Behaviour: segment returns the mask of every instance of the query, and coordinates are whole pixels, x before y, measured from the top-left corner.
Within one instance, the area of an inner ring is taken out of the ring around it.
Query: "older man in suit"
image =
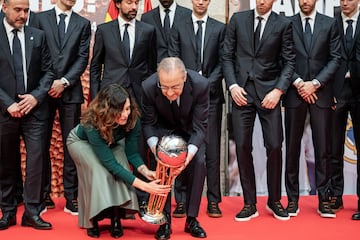
[[[187,17],[191,15],[191,11],[188,9],[179,5],[173,0],[159,0],[159,6],[146,13],[142,14],[141,21],[142,21],[152,25],[156,28],[157,46],[157,62],[159,62],[164,58],[169,56],[168,51],[168,39],[170,34],[170,30]]]
[[[93,50],[93,55],[90,66],[90,92],[91,98],[94,98],[98,91],[103,87],[114,82],[120,84],[127,89],[140,105],[141,93],[141,82],[156,71],[157,60],[156,39],[156,31],[154,27],[148,24],[135,19],[139,4],[139,0],[114,0],[116,6],[119,10],[119,14],[118,18],[110,22],[99,25],[96,32]]]
[[[221,61],[225,31],[225,25],[222,23],[208,16],[208,7],[211,1],[207,0],[202,1],[192,0],[193,9],[192,14],[176,25],[171,32],[169,46],[169,55],[181,58],[187,68],[197,71],[206,78],[210,85],[210,102],[209,109],[208,128],[212,129],[211,136],[208,136],[208,143],[206,147],[207,187],[207,197],[208,201],[207,214],[211,217],[221,217],[222,214],[218,204],[221,202],[220,177],[220,143],[221,133],[222,105],[225,101],[224,100],[222,81],[223,77],[222,70]],[[177,203],[185,202],[186,198],[180,196],[186,194],[182,193],[182,188],[175,189],[175,195],[181,195],[177,198]],[[183,176],[181,175],[175,180],[181,182]],[[182,199],[179,202],[178,198]]]
[[[44,206],[42,195],[43,173],[42,169],[46,144],[45,138],[48,119],[48,111],[47,92],[50,88],[53,77],[50,57],[45,40],[45,34],[37,29],[25,26],[29,10],[29,0],[5,0],[2,7],[5,17],[0,22],[0,69],[2,73],[0,79],[0,193],[0,207],[2,211],[2,217],[0,221],[0,231],[16,224],[17,203],[15,198],[16,194],[16,176],[18,172],[20,155],[20,136],[24,139],[26,151],[26,170],[24,186],[24,193],[25,209],[22,219],[21,226],[28,226],[38,229],[52,229],[51,224],[45,221],[40,217],[40,213]]]
[[[332,109],[331,108],[334,104],[333,83],[335,74],[338,68],[340,61],[340,46],[338,30],[334,19],[316,12],[315,8],[316,0],[299,0],[300,12],[291,18],[293,26],[293,31],[296,53],[296,60],[295,73],[292,79],[292,84],[284,98],[285,114],[286,144],[286,158],[285,181],[286,189],[288,197],[288,203],[287,210],[290,216],[297,216],[299,209],[298,203],[299,199],[299,159],[304,125],[307,112],[309,112],[314,146],[315,162],[316,186],[319,200],[318,211],[321,217],[336,217],[329,205],[328,197],[327,163],[330,159],[331,136],[330,133]]]
[[[156,145],[159,139],[163,136],[174,134],[181,136],[188,142],[188,152],[185,163],[185,168],[182,173],[186,179],[186,198],[187,202],[186,213],[185,232],[190,233],[194,237],[202,238],[206,237],[206,233],[200,225],[196,218],[198,215],[205,175],[205,142],[207,127],[207,121],[209,105],[209,84],[207,80],[195,71],[190,70],[186,70],[184,64],[179,58],[169,57],[162,60],[159,64],[157,73],[151,76],[143,82],[142,86],[143,90],[143,99],[142,106],[143,114],[142,121],[144,130],[144,134],[148,144],[153,153],[156,154]],[[170,210],[171,194],[169,194],[164,209],[164,213],[168,220],[168,222],[160,226],[155,235],[155,239],[169,239],[171,234],[171,223]]]
[[[223,68],[224,76],[232,98],[232,119],[240,177],[243,190],[245,206],[235,217],[235,221],[247,221],[259,215],[256,206],[256,192],[255,177],[252,153],[252,139],[255,117],[257,113],[261,122],[267,156],[267,174],[268,196],[267,208],[277,219],[288,220],[289,216],[280,201],[281,197],[282,147],[283,135],[280,99],[289,86],[294,71],[295,59],[291,22],[287,19],[271,11],[274,0],[256,0],[256,9],[233,14],[228,26],[224,44]]]
[[[50,145],[52,134],[53,124],[57,109],[59,113],[59,118],[63,142],[64,161],[63,174],[64,194],[66,201],[64,211],[73,215],[77,215],[77,191],[78,187],[76,167],[68,152],[66,145],[66,139],[71,129],[79,123],[81,112],[81,105],[84,100],[81,81],[80,78],[85,70],[88,63],[91,32],[90,22],[73,11],[73,7],[77,1],[57,0],[55,7],[48,11],[37,13],[35,20],[35,26],[42,30],[46,33],[47,44],[51,54],[54,69],[56,74],[52,85],[48,93],[49,97],[50,119],[48,129],[48,149],[50,149]],[[46,201],[46,207],[50,208],[54,208],[55,206],[49,195],[51,192],[51,163],[50,154],[48,154],[44,170],[45,174],[44,196]]]

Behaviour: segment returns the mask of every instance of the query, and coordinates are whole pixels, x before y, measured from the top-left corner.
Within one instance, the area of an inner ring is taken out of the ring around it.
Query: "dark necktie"
[[[202,69],[201,52],[202,54],[202,31],[203,33],[202,24],[205,22],[201,20],[197,20],[198,28],[196,35],[196,40],[197,62],[197,71],[201,71]]]
[[[61,46],[62,46],[64,40],[65,34],[65,19],[67,15],[66,15],[62,13],[63,14],[59,14],[60,20],[58,26],[59,41]]]
[[[258,46],[260,41],[260,35],[262,23],[263,18],[259,16],[256,18],[258,19],[258,23],[254,33],[254,46],[256,50]]]
[[[126,22],[123,36],[123,42],[122,40],[124,48],[128,63],[130,63],[130,43],[128,29],[129,24],[127,23]]]
[[[13,42],[13,60],[15,73],[16,81],[16,93],[19,94],[24,94],[25,92],[24,76],[23,67],[22,50],[20,41],[17,35],[18,29],[13,29],[12,31],[14,35]]]
[[[312,38],[312,34],[310,25],[309,21],[311,19],[308,17],[304,19],[306,20],[305,24],[305,29],[304,34],[305,46],[308,51],[310,50]]]
[[[181,117],[180,110],[179,106],[176,100],[171,102],[171,107],[174,118],[176,122],[179,122]]]
[[[346,43],[346,49],[349,53],[350,52],[353,40],[353,25],[352,27],[353,20],[349,19],[350,20],[346,20],[346,21],[348,25],[346,29],[345,37]]]
[[[164,24],[163,26],[164,32],[166,35],[167,37],[168,32],[169,34],[170,28],[170,20],[169,15],[170,9],[166,8],[164,11],[165,13]]]

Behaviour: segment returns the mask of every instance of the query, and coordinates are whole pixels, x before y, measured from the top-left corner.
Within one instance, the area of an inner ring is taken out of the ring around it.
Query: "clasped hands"
[[[301,80],[300,82],[296,84],[296,86],[298,93],[304,100],[306,102],[310,104],[314,104],[318,99],[316,92],[317,88],[315,87],[311,81],[305,81]]]
[[[16,118],[20,118],[26,115],[36,106],[38,102],[36,98],[30,94],[21,94],[23,95],[18,95],[18,97],[20,100],[19,102],[15,102],[8,107],[7,110],[11,116],[12,117]]]

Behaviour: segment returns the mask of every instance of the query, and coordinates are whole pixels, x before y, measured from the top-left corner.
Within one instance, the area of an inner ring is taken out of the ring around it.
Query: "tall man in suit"
[[[267,174],[268,196],[267,208],[277,219],[288,220],[289,216],[280,201],[281,197],[282,147],[283,135],[280,99],[289,86],[294,71],[295,55],[293,43],[291,22],[286,18],[271,11],[274,0],[256,0],[256,9],[237,13],[232,17],[228,26],[224,44],[223,68],[224,76],[232,98],[232,119],[240,177],[243,190],[245,206],[235,217],[235,221],[247,221],[259,215],[256,206],[256,190],[254,169],[252,153],[252,139],[255,117],[258,113],[262,127],[267,157]]]
[[[135,19],[139,4],[139,0],[114,0],[116,6],[119,10],[119,14],[118,18],[110,22],[99,25],[96,32],[93,50],[93,55],[90,66],[90,95],[93,100],[99,89],[112,83],[116,83],[120,84],[127,89],[140,105],[141,93],[141,82],[156,71],[157,60],[156,39],[156,32],[155,27]]]
[[[40,212],[43,208],[42,187],[44,156],[46,145],[46,130],[48,118],[47,92],[51,85],[53,77],[50,57],[45,40],[45,36],[43,32],[37,29],[25,26],[29,10],[29,0],[5,0],[2,7],[5,17],[0,22],[0,69],[1,73],[0,82],[0,196],[0,206],[3,215],[0,221],[0,230],[4,230],[11,226],[16,225],[17,204],[16,199],[16,186],[20,155],[20,136],[24,139],[26,151],[26,172],[24,186],[24,195],[25,209],[22,219],[21,226],[28,226],[38,229],[51,229],[51,224],[43,220],[40,216]]]
[[[205,145],[209,104],[209,84],[207,80],[196,72],[185,68],[184,64],[179,58],[173,57],[169,57],[162,60],[159,64],[157,72],[144,81],[142,85],[143,91],[143,95],[142,108],[143,112],[142,121],[144,130],[144,134],[151,151],[156,155],[156,146],[159,139],[163,136],[174,134],[181,136],[188,142],[188,152],[182,173],[186,179],[186,199],[187,203],[186,212],[187,216],[185,226],[185,232],[190,233],[194,237],[203,238],[207,235],[197,220],[205,176]],[[170,210],[171,194],[169,194],[164,209],[164,213],[168,220],[168,222],[160,226],[155,235],[155,239],[169,239],[171,234],[171,223]]]
[[[327,190],[327,177],[326,166],[330,158],[331,137],[330,133],[332,109],[334,103],[333,84],[334,76],[338,68],[340,60],[340,47],[338,30],[334,19],[316,12],[315,8],[316,0],[299,0],[300,12],[291,18],[293,26],[293,31],[296,53],[296,60],[295,73],[292,79],[292,84],[284,98],[285,114],[286,144],[286,158],[285,181],[286,189],[288,197],[288,203],[287,210],[290,216],[297,216],[299,209],[298,203],[299,199],[299,159],[304,125],[307,112],[309,112],[314,147],[316,184],[319,199],[318,212],[322,217],[336,217],[329,205]]]
[[[360,27],[359,20],[359,13],[358,6],[360,2],[359,0],[341,0],[340,3],[341,13],[336,16],[336,19],[340,37],[341,51],[341,58],[340,67],[335,76],[333,88],[336,101],[335,108],[332,117],[332,127],[330,128],[332,131],[331,160],[328,164],[328,172],[331,196],[330,203],[330,207],[336,212],[344,207],[342,198],[344,187],[344,177],[343,173],[344,161],[344,148],[346,128],[348,116],[349,111],[353,119],[357,115],[356,110],[356,102],[354,93],[356,92],[356,86],[355,81],[358,80],[354,74],[355,70],[356,55],[355,50],[355,43],[359,37]],[[360,137],[359,135],[355,140]]]
[[[168,51],[168,38],[170,34],[170,30],[187,17],[191,15],[191,11],[188,9],[179,5],[173,0],[159,0],[159,6],[146,13],[142,14],[141,21],[142,21],[152,25],[156,28],[157,48],[157,62],[159,62],[164,58],[169,56]]]
[[[207,197],[208,201],[207,212],[208,216],[213,217],[221,217],[222,213],[218,205],[221,201],[220,178],[220,142],[221,134],[222,104],[225,102],[224,97],[222,83],[223,76],[222,71],[221,61],[225,31],[225,25],[222,23],[208,16],[207,10],[211,0],[192,0],[193,9],[192,14],[176,25],[173,29],[171,33],[169,45],[169,55],[181,58],[187,68],[197,71],[206,78],[210,85],[210,99],[208,123],[208,128],[211,129],[211,136],[207,137],[208,141],[206,148],[207,188]],[[180,189],[175,189],[175,194],[185,195],[185,189],[183,194]],[[179,175],[175,181],[183,182],[182,175]],[[187,200],[183,197],[182,201]]]
[[[47,44],[50,51],[55,72],[55,77],[52,85],[48,93],[49,95],[50,119],[48,129],[48,151],[50,149],[53,125],[57,109],[58,111],[63,143],[64,160],[63,173],[64,194],[66,201],[64,211],[73,215],[77,215],[78,211],[77,206],[77,193],[78,187],[76,167],[66,148],[66,139],[71,129],[75,127],[80,121],[81,109],[81,105],[84,100],[81,82],[80,78],[85,70],[88,63],[91,32],[90,22],[72,10],[77,1],[57,0],[55,8],[36,14],[35,25],[46,33]],[[44,196],[46,200],[46,206],[51,209],[55,206],[49,195],[51,192],[51,161],[49,152],[47,157],[47,161],[44,168],[45,175]]]

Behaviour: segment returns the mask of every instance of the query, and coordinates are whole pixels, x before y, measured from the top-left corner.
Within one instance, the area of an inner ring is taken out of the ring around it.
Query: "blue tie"
[[[19,39],[17,35],[18,29],[13,29],[12,31],[14,35],[13,42],[13,60],[15,73],[16,81],[16,93],[19,94],[24,94],[25,92],[24,74],[23,69],[22,53],[21,44]]]
[[[352,27],[353,20],[350,19],[345,21],[349,24],[348,25],[346,29],[345,39],[346,41],[346,49],[348,52],[348,53],[350,52],[353,40],[353,25]]]
[[[59,14],[60,20],[58,26],[58,30],[60,46],[64,45],[63,44],[64,39],[65,35],[65,19],[67,15],[62,13],[63,14]]]
[[[202,47],[202,31],[203,33],[202,24],[205,22],[201,20],[197,20],[198,28],[196,35],[196,40],[197,60],[197,69],[198,71],[202,70],[202,63],[201,59]]]
[[[262,23],[263,18],[259,16],[256,18],[258,19],[258,23],[254,33],[254,46],[256,50],[258,46],[260,41],[260,35]]]
[[[163,25],[164,32],[166,35],[167,37],[168,32],[169,34],[170,28],[170,22],[169,15],[170,9],[167,8],[163,11],[165,11],[164,26]]]
[[[310,24],[309,22],[310,18],[308,17],[304,20],[306,20],[305,25],[305,30],[304,34],[305,46],[308,51],[310,50],[312,38],[312,34]]]

